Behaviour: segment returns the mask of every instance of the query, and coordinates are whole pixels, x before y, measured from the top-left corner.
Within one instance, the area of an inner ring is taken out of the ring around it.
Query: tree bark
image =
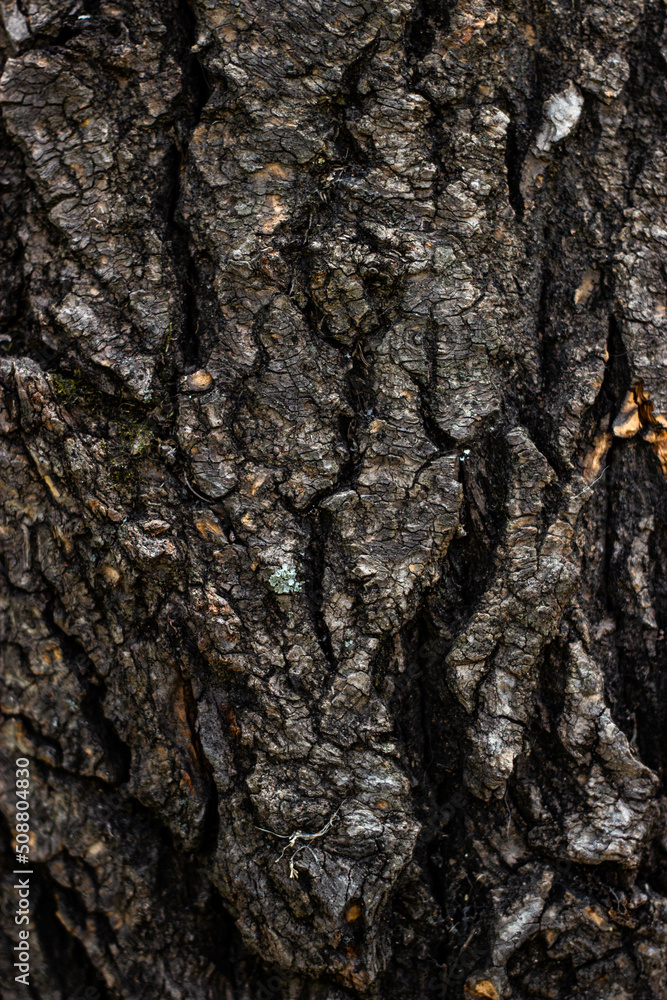
[[[1,625],[2,973],[10,999],[407,1000],[414,998],[667,998],[667,848],[664,783],[667,754],[667,357],[665,292],[667,231],[667,41],[661,0],[580,1],[320,0],[4,0],[0,231]],[[15,760],[30,759],[31,893],[30,988],[15,981]]]

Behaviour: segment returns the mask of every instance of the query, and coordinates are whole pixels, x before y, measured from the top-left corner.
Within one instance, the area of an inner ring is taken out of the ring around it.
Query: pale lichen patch
[[[269,578],[269,584],[276,593],[281,594],[300,593],[303,589],[303,582],[298,580],[296,568],[288,563],[283,563],[280,569],[275,571]]]

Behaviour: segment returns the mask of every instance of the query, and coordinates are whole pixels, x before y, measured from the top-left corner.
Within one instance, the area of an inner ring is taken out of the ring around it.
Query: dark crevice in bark
[[[541,391],[549,390],[551,382],[557,382],[560,374],[558,366],[553,364],[552,352],[550,348],[554,346],[549,342],[550,310],[550,292],[554,278],[549,265],[544,262],[542,268],[540,292],[536,322],[536,332],[539,343],[540,359]]]
[[[223,986],[214,996],[227,996],[227,989],[231,988],[231,996],[236,1000],[254,995],[248,989],[258,989],[257,1000],[284,1000],[281,989],[272,989],[273,981],[284,982],[284,976],[276,976],[276,970],[264,964],[261,959],[246,948],[234,920],[218,892],[211,886],[201,906],[201,923],[199,927],[199,948],[202,954],[211,961],[229,986],[223,993]]]
[[[502,539],[506,525],[507,473],[510,455],[503,435],[488,434],[475,448],[463,452],[459,466],[459,479],[463,486],[463,501],[460,518],[463,532],[455,536],[448,549],[444,566],[443,579],[437,590],[438,618],[452,635],[456,634],[473,612],[477,602],[488,588],[495,566],[497,548]]]
[[[536,320],[536,333],[540,362],[540,388],[536,392],[527,383],[520,387],[518,414],[520,422],[526,429],[535,445],[555,471],[561,481],[567,481],[571,475],[566,461],[559,454],[556,441],[557,431],[554,420],[546,405],[547,400],[556,392],[562,373],[557,351],[554,347],[557,341],[557,337],[552,328],[551,292],[553,281],[553,275],[548,265],[543,263],[539,302]]]
[[[260,714],[260,708],[256,695],[250,688],[245,679],[234,676],[225,677],[223,685],[215,675],[209,683],[213,693],[212,697],[221,726],[230,748],[233,757],[235,774],[233,784],[241,787],[249,775],[256,769],[257,757],[255,750],[241,743],[242,729],[239,717],[246,712],[256,717]],[[218,798],[218,822],[221,823],[221,812],[225,801]],[[207,665],[201,676],[211,676],[211,669]]]
[[[516,996],[521,1000],[542,995],[569,997],[579,995],[582,977],[591,983],[591,993],[598,993],[601,983],[616,981],[618,973],[629,976],[630,995],[635,1000],[655,1000],[656,996],[636,961],[636,955],[633,945],[633,936],[638,922],[646,917],[641,908],[627,906],[631,899],[634,876],[627,873],[625,878],[601,866],[594,875],[580,866],[575,876],[554,887],[547,902],[561,907],[573,890],[587,897],[589,901],[589,911],[610,917],[609,930],[614,932],[607,945],[593,949],[583,938],[578,949],[567,954],[556,956],[549,954],[547,935],[537,934],[520,946],[508,964],[508,975]],[[590,969],[590,978],[585,974]]]
[[[546,645],[540,660],[538,679],[538,693],[541,705],[545,710],[546,714],[542,721],[552,736],[556,734],[558,724],[564,708],[567,679],[567,658],[568,648],[564,636],[558,636]]]
[[[610,423],[617,415],[631,383],[631,371],[625,346],[619,325],[614,314],[610,312],[608,321],[607,356],[602,384],[593,404],[582,419],[581,441],[577,452],[580,465],[584,460],[584,455],[593,445],[597,435],[609,429]],[[605,303],[611,301],[611,290],[607,285],[603,274],[600,296]],[[611,465],[618,443],[617,439],[613,437],[610,450],[604,462],[605,468]],[[601,469],[600,476],[606,476],[607,472]],[[609,514],[604,522],[609,526]]]
[[[181,341],[183,353],[184,369],[186,373],[197,369],[200,358],[199,315],[197,300],[198,274],[194,262],[191,257],[188,261],[184,281],[184,322]]]
[[[332,122],[332,141],[340,164],[349,167],[358,167],[363,169],[377,162],[378,157],[372,139],[368,140],[371,148],[364,148],[350,127],[350,120],[363,107],[363,99],[357,90],[362,71],[372,60],[379,46],[379,41],[376,37],[364,47],[358,55],[343,71],[340,93],[329,103],[329,111]],[[332,166],[332,162],[328,161],[325,168],[330,173]]]
[[[206,786],[206,803],[204,809],[204,815],[197,837],[197,847],[202,854],[215,850],[219,825],[218,794],[213,775],[212,769],[201,744],[198,722],[198,708],[193,689],[191,678],[180,656],[177,662],[182,688],[186,717],[196,762]]]
[[[356,434],[358,427],[367,425],[374,416],[375,396],[374,388],[373,359],[370,349],[373,339],[382,336],[381,328],[363,338],[360,334],[353,344],[337,339],[330,331],[325,315],[310,295],[304,292],[304,304],[301,311],[315,342],[323,341],[336,351],[340,360],[346,366],[346,399],[351,412],[338,414],[338,427],[342,443],[348,453],[341,463],[336,483],[317,498],[317,505],[327,496],[339,491],[342,486],[354,486],[363,456],[360,452]],[[309,260],[301,258],[299,265],[305,276],[304,282],[306,288],[311,267]],[[368,356],[363,350],[362,342],[367,345]]]
[[[326,563],[326,550],[329,531],[329,519],[325,511],[320,511],[309,519],[310,534],[304,559],[305,595],[313,620],[313,626],[318,643],[332,671],[336,669],[337,663],[333,651],[329,629],[324,616],[323,580]]]
[[[620,441],[615,439],[609,458],[607,516],[604,575],[604,595],[606,607],[616,623],[616,657],[607,672],[606,681],[612,716],[636,749],[641,760],[657,774],[664,788],[667,777],[667,756],[663,734],[667,724],[665,670],[667,659],[662,595],[666,590],[664,561],[667,508],[663,474],[653,453],[641,440]],[[652,515],[654,519],[647,538],[648,582],[656,615],[656,627],[645,620],[634,594],[634,580],[630,577],[631,538],[639,533]]]
[[[606,475],[605,534],[601,604],[616,623],[615,655],[607,666],[605,684],[611,711],[615,722],[632,742],[638,745],[641,759],[660,775],[664,774],[659,749],[656,756],[656,725],[659,721],[651,717],[653,707],[662,704],[646,700],[646,689],[651,687],[650,676],[643,667],[654,659],[646,646],[643,632],[627,614],[625,593],[627,586],[622,577],[620,559],[629,546],[619,534],[620,522],[619,513],[623,511],[623,520],[636,530],[648,507],[648,496],[652,493],[658,510],[664,505],[663,477],[648,449],[638,440],[628,441],[614,437],[606,461]],[[608,348],[609,358],[600,395],[603,408],[615,416],[632,384],[631,365],[618,322],[612,314],[610,318]]]
[[[664,60],[662,49],[666,17],[664,5],[647,5],[635,36],[635,43],[629,53],[630,76],[626,85],[628,112],[624,125],[627,153],[627,205],[633,207],[636,186],[645,164],[652,154],[657,136],[664,137],[667,131],[667,89],[665,85]]]
[[[618,500],[618,485],[623,476],[623,454],[628,448],[628,443],[614,438],[607,459],[607,472],[605,478],[606,491],[605,532],[603,571],[601,585],[603,606],[615,622],[617,630],[622,626],[617,613],[618,607],[617,573],[614,562]],[[627,705],[618,672],[618,667],[614,664],[616,668],[611,676],[608,668],[605,679],[607,694],[614,720],[630,739],[632,734],[631,711]]]
[[[460,450],[460,443],[440,426],[433,412],[435,394],[437,389],[437,330],[434,323],[429,322],[424,339],[425,349],[428,361],[428,382],[407,371],[408,376],[416,387],[419,394],[419,412],[426,435],[438,450],[438,455]]]
[[[59,765],[39,759],[33,762],[32,768],[39,775],[40,780],[61,779],[65,786],[72,790],[78,790],[83,800],[89,800],[97,803],[97,809],[107,809],[105,820],[119,834],[128,835],[134,828],[138,836],[145,836],[153,849],[176,856],[178,850],[171,832],[159,812],[143,804],[136,795],[130,794],[124,786],[112,785],[97,776],[77,774]],[[137,839],[134,854],[135,860],[139,860],[145,846]]]
[[[164,905],[169,913],[179,899],[185,915],[190,915],[189,906],[196,897],[198,889],[207,875],[200,869],[196,860],[202,845],[197,843],[197,856],[189,849],[184,849],[165,822],[158,808],[146,805],[135,794],[131,795],[123,788],[118,789],[95,776],[74,774],[69,770],[33,758],[31,767],[40,782],[57,782],[83,804],[83,814],[92,823],[103,827],[106,832],[102,835],[107,843],[112,842],[123,853],[127,863],[143,870],[153,870],[151,877],[151,889],[157,906]],[[75,867],[84,865],[90,878],[96,869],[90,865],[70,847],[67,855]],[[110,941],[116,940],[105,916],[103,934]],[[86,911],[82,904],[77,910]]]
[[[436,39],[436,34],[439,29],[443,33],[448,33],[450,26],[450,13],[457,5],[458,0],[417,0],[414,7],[410,18],[406,25],[404,46],[407,59],[422,60],[432,49]]]
[[[460,449],[462,443],[442,429],[433,416],[430,406],[426,400],[420,386],[418,385],[420,392],[420,403],[419,412],[424,430],[431,443],[438,449],[437,455],[427,460],[422,468],[426,468],[436,458]]]
[[[55,37],[43,40],[46,46],[57,50],[58,48],[65,47],[68,43],[82,34],[84,30],[81,23],[77,23],[78,18],[70,21],[70,23],[62,26]],[[36,46],[43,47],[38,36],[33,41]]]
[[[654,829],[654,835],[641,865],[637,873],[637,881],[640,885],[649,886],[651,890],[662,896],[667,895],[667,845],[664,834],[666,810],[664,800]]]
[[[548,954],[548,946],[545,940],[538,938],[527,942],[518,948],[508,967],[508,974],[513,990],[517,991],[514,995],[521,999],[532,996],[535,988],[544,988],[550,990],[552,996],[572,997],[576,995],[577,977],[572,957],[571,955],[555,958]],[[535,968],[543,969],[546,975],[538,985],[535,981]]]
[[[545,82],[543,78],[545,69],[538,45],[536,45],[526,67],[526,77],[523,81],[523,86],[500,92],[496,99],[509,118],[506,134],[505,151],[505,166],[508,196],[508,200],[516,218],[520,222],[524,220],[525,207],[521,186],[523,166],[532,145],[542,117],[542,105]],[[528,15],[529,22],[535,23],[535,13]]]
[[[446,936],[443,948],[438,957],[447,966],[448,976],[446,1000],[460,1000],[464,983],[475,970],[485,968],[490,958],[491,941],[489,933],[492,917],[491,901],[488,890],[478,878],[483,866],[474,846],[474,831],[483,832],[489,820],[489,812],[468,796],[447,826],[447,833],[442,836],[445,863],[440,870],[436,886],[437,896],[442,902]]]
[[[209,980],[216,996],[226,994],[226,983],[237,981],[241,992],[244,986],[243,971],[247,957],[232,918],[222,905],[218,894],[203,882],[196,871],[169,854],[163,854],[154,870],[160,879],[153,884],[156,895],[156,912],[165,911],[182,915],[182,921],[175,924],[171,932],[170,947],[181,948],[196,941],[194,955],[206,957],[211,964],[207,970]],[[144,953],[151,945],[155,930],[145,923],[116,935],[98,909],[92,913],[77,891],[54,881],[53,886],[54,899],[69,924],[81,927],[82,933],[90,933],[93,923],[95,944],[107,952],[106,961],[113,967],[123,956],[128,985],[144,992],[149,985],[146,979],[146,970],[128,960],[133,952]],[[74,880],[83,863],[79,857],[71,857],[65,852],[61,857],[70,877]],[[143,864],[154,864],[157,859],[153,855],[142,859]],[[85,865],[87,875],[95,880],[95,870]],[[85,969],[90,962],[84,952],[84,958],[79,967]],[[211,965],[216,971],[211,982]],[[124,833],[132,836],[129,827]],[[106,996],[106,992],[99,992],[100,997]],[[72,942],[79,943],[73,934]],[[138,829],[138,835],[147,831]]]
[[[506,165],[509,202],[518,220],[522,220],[524,213],[524,203],[521,191],[521,178],[522,166],[524,157],[520,153],[517,134],[517,127],[516,122],[511,120],[507,129],[505,164]]]
[[[53,984],[57,986],[65,997],[85,996],[85,990],[92,988],[98,1000],[106,1000],[109,996],[104,979],[97,971],[80,940],[65,927],[57,912],[60,902],[66,891],[51,878],[42,865],[31,878],[31,893],[37,888],[37,902],[34,912],[34,921],[41,948],[49,965]],[[80,901],[79,910],[86,911]]]
[[[105,714],[102,707],[106,691],[106,685],[103,681],[96,683],[86,677],[83,681],[85,689],[85,694],[80,704],[81,715],[88,720],[99,735],[102,744],[105,749],[105,756],[114,784],[123,784],[129,780],[129,772],[131,764],[131,749],[119,736],[114,726]]]
[[[255,767],[255,754],[238,746],[241,731],[236,719],[236,709],[249,707],[253,711],[257,712],[257,700],[244,681],[231,671],[223,678],[201,653],[198,643],[198,636],[194,635],[182,610],[178,609],[165,616],[169,623],[169,643],[173,650],[174,658],[179,658],[182,672],[190,685],[195,677],[199,688],[209,688],[222,727],[234,752],[235,763],[240,781]],[[208,853],[216,844],[220,821],[220,802],[215,782],[211,780],[209,788],[209,796],[200,833],[202,853]],[[191,721],[191,728],[204,764],[205,774],[210,775],[212,764],[201,746],[201,739],[198,728]],[[191,709],[191,720],[199,713],[198,701],[193,690],[193,705]],[[232,596],[227,593],[226,598],[235,613],[239,611]]]
[[[198,282],[198,272],[191,253],[189,232],[175,220],[180,194],[180,176],[184,168],[184,158],[175,150],[173,172],[174,178],[167,237],[171,244],[176,272],[180,276],[182,321],[179,340],[185,374],[197,369],[200,355],[199,321],[199,311],[197,294]],[[170,388],[173,395],[178,393],[178,371],[175,370]]]
[[[410,75],[411,88],[427,101],[431,109],[431,115],[425,127],[431,137],[430,153],[437,168],[433,181],[433,200],[436,207],[440,205],[443,190],[448,182],[460,179],[461,173],[460,159],[452,138],[454,131],[455,116],[452,109],[442,105],[434,99],[423,84],[418,68],[414,67]],[[424,232],[435,232],[436,225],[427,219],[428,225]]]
[[[192,235],[189,229],[179,217],[179,203],[181,195],[181,177],[187,165],[189,140],[200,119],[212,93],[203,66],[191,50],[196,38],[196,22],[192,5],[186,1],[179,4],[179,14],[182,19],[181,29],[184,35],[185,45],[181,57],[184,80],[183,98],[189,110],[189,127],[187,135],[178,148],[173,146],[171,175],[171,190],[168,201],[167,229],[165,239],[171,246],[171,251],[181,290],[182,323],[179,339],[185,373],[196,370],[200,360],[201,350],[199,330],[200,321],[198,296],[199,276],[192,249]],[[171,390],[176,393],[177,387],[174,383]]]
[[[495,552],[506,522],[504,497],[507,459],[502,441],[490,437],[460,464],[464,495],[461,518],[465,533],[452,540],[445,561],[442,581],[423,600],[420,609],[404,639],[405,672],[395,677],[395,690],[390,700],[412,785],[417,817],[423,826],[414,855],[438,904],[443,931],[437,934],[431,928],[430,965],[421,965],[413,955],[414,968],[429,968],[424,982],[409,981],[399,956],[401,945],[397,940],[391,967],[391,977],[400,977],[396,995],[403,997],[416,990],[426,998],[459,998],[464,981],[473,970],[485,965],[489,944],[484,933],[491,914],[486,890],[475,878],[480,863],[472,845],[472,825],[479,823],[480,807],[462,784],[469,718],[448,688],[442,665],[455,636],[473,612],[477,600],[486,591],[495,563]],[[441,970],[440,986],[433,968]]]
[[[359,93],[358,87],[362,71],[372,60],[379,47],[379,41],[377,37],[363,47],[356,58],[343,70],[341,96],[346,107],[353,105],[360,106],[363,100]]]
[[[100,12],[100,0],[81,0],[70,6],[74,9],[64,12],[59,19],[48,20],[46,24],[40,26],[22,42],[17,47],[18,52],[24,52],[30,49],[35,50],[64,49],[69,42],[97,27],[95,19]],[[28,20],[28,12],[22,3],[18,2],[18,8]]]
[[[657,632],[656,651],[648,683],[638,691],[638,710],[637,723],[639,744],[643,759],[654,769],[661,779],[663,788],[667,788],[667,741],[665,737],[667,730],[667,507],[663,496],[655,532],[651,535],[650,554],[652,569],[652,594],[656,615]]]
[[[466,743],[467,716],[447,689],[442,674],[442,658],[436,651],[438,646],[428,612],[420,613],[404,642],[406,665],[404,675],[398,675],[393,703],[398,735],[404,747],[407,770],[411,777],[416,814],[422,826],[414,857],[438,908],[421,932],[421,938],[407,944],[402,938],[400,921],[396,926],[392,960],[385,980],[387,995],[401,997],[416,995],[433,1000],[444,996],[458,1000],[464,980],[474,968],[481,966],[489,948],[482,942],[489,909],[485,890],[475,878],[479,864],[472,843],[472,828],[478,808],[461,783]],[[407,924],[414,926],[415,914]]]
[[[17,233],[24,220],[29,184],[22,170],[22,158],[7,133],[0,114],[0,280],[2,284],[2,294],[0,298],[0,358],[25,354],[27,345],[39,339],[30,312],[28,298],[28,287],[24,272],[25,251]]]
[[[620,326],[615,316],[611,314],[609,318],[609,332],[607,344],[608,361],[605,366],[603,382],[596,405],[601,417],[604,412],[610,412],[613,419],[617,415],[626,394],[630,390],[632,375],[628,352],[623,339]]]
[[[52,882],[55,903],[62,916],[64,922],[78,929],[83,937],[93,924],[96,944],[102,948],[106,962],[110,960],[111,948],[116,941],[116,937],[105,915],[94,909],[92,913],[81,893],[71,885],[65,885],[55,877]],[[82,869],[98,892],[95,875],[95,869],[85,863],[82,859],[71,856],[65,849],[53,859],[55,863],[61,862],[72,881]],[[75,930],[73,936],[78,937]]]
[[[104,713],[103,704],[106,691],[106,682],[98,675],[94,665],[79,642],[67,634],[54,620],[54,606],[52,602],[44,609],[43,618],[49,629],[55,635],[67,661],[71,664],[84,693],[80,705],[81,714],[88,721],[105,751],[105,760],[114,784],[123,784],[128,782],[132,756],[130,747],[122,740],[111,720]]]
[[[612,905],[613,893],[633,889],[637,870],[629,869],[619,862],[604,862],[595,866],[570,860],[565,843],[566,820],[577,811],[585,815],[588,808],[588,802],[577,778],[576,766],[561,742],[557,727],[561,724],[567,683],[566,668],[568,648],[564,633],[546,646],[539,670],[537,710],[529,722],[530,754],[519,758],[511,784],[516,808],[515,817],[519,822],[524,838],[555,871],[555,889],[574,887],[593,897],[608,894],[607,908]],[[540,814],[536,817],[534,788],[539,788]],[[593,750],[593,758],[599,766],[604,766]]]
[[[182,20],[186,44],[183,56],[186,67],[188,85],[193,98],[193,129],[198,124],[203,110],[211,95],[212,91],[204,66],[192,50],[196,42],[197,26],[195,10],[192,0],[178,0],[178,12]]]
[[[350,356],[351,364],[347,372],[348,397],[354,411],[354,416],[348,428],[356,427],[360,424],[367,425],[376,414],[375,410],[376,402],[376,395],[374,389],[373,360],[372,354],[367,354],[355,348]],[[358,451],[358,445],[350,451]]]

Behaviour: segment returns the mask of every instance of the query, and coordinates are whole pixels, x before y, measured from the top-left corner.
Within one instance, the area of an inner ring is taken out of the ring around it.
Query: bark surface
[[[309,0],[4,0],[1,6],[0,423],[1,833],[5,847],[0,964],[9,999],[65,1000],[90,987],[97,1000],[390,1000],[667,998],[667,845],[664,777],[667,760],[667,357],[665,292],[667,235],[667,41],[662,0],[507,0]],[[31,941],[31,991],[14,982],[13,865],[14,759],[30,757],[34,930]]]

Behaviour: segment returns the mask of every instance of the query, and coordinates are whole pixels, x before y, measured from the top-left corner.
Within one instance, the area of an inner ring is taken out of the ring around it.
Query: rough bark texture
[[[10,869],[15,757],[31,757],[35,884],[31,991],[13,983],[12,874],[4,878],[1,966],[9,997],[62,1000],[91,984],[103,1000],[289,1000],[667,997],[667,842],[664,824],[667,709],[667,364],[665,290],[667,233],[667,52],[661,0],[459,0],[117,0],[3,0],[0,416],[3,832]]]

